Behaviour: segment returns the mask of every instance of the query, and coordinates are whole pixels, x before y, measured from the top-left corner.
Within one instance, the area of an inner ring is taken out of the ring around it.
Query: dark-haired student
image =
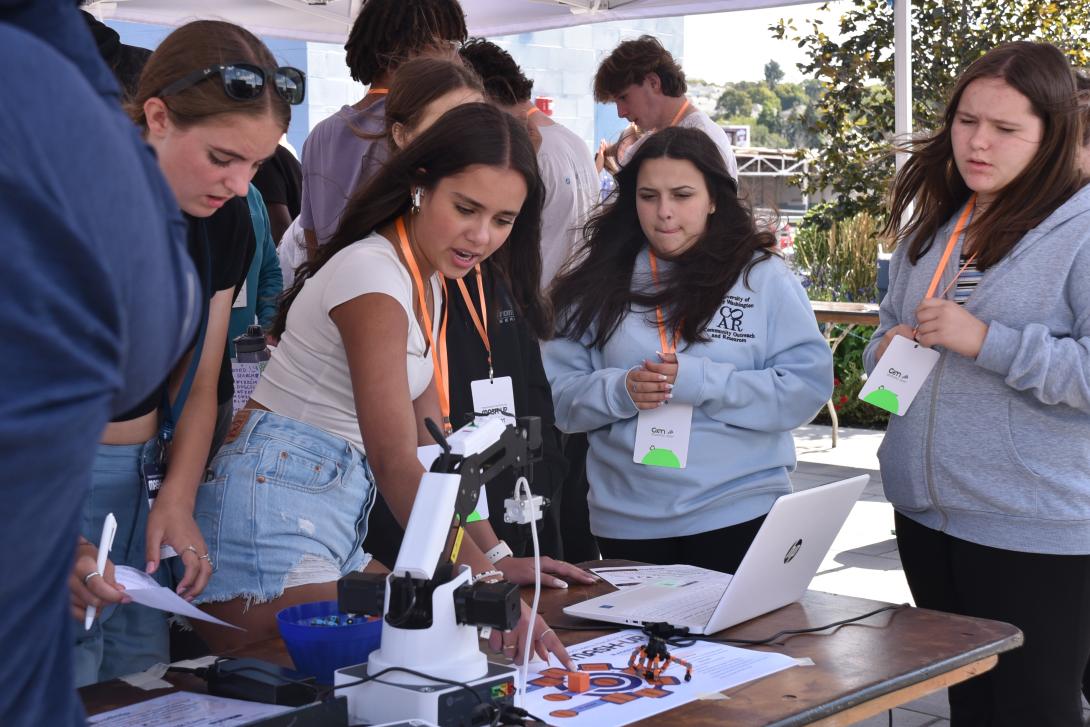
[[[499,400],[474,402],[471,382],[489,380],[488,390],[507,392],[504,377],[511,377],[511,401],[517,416],[539,416],[543,425],[542,462],[535,465],[531,490],[554,501],[566,467],[555,432],[550,389],[541,364],[538,340],[551,335],[551,317],[539,291],[540,254],[522,255],[515,265],[503,247],[463,279],[447,281],[448,324],[446,338],[450,363],[450,389],[452,420],[455,430],[473,418],[469,413],[494,406]],[[420,57],[400,66],[386,105],[387,140],[392,150],[400,149],[431,127],[444,113],[461,104],[484,101],[479,77],[456,58]],[[498,476],[487,484],[489,520],[500,541],[486,551],[486,556],[500,570],[529,565],[516,558],[533,553],[529,527],[504,522],[504,499],[512,495],[516,481],[512,471]],[[380,494],[371,513],[365,548],[381,562],[394,564],[404,534],[401,527]],[[550,556],[558,557],[559,525],[554,511],[548,510],[539,526],[544,573],[557,570]],[[544,584],[565,588],[565,581],[546,577]],[[565,574],[590,581],[589,576],[570,570]],[[479,285],[483,280],[483,316]]]
[[[273,332],[280,340],[246,408],[240,411],[197,497],[196,514],[217,565],[216,576],[199,598],[205,610],[249,630],[244,633],[210,625],[197,627],[215,651],[277,634],[276,611],[292,604],[335,598],[338,578],[363,568],[371,560],[362,547],[375,490],[380,490],[400,524],[407,523],[424,470],[417,457],[417,446],[433,442],[424,420],[443,421],[452,414],[441,383],[449,370],[440,337],[445,278],[458,279],[499,250],[508,250],[514,265],[530,264],[538,254],[542,194],[532,146],[524,125],[493,107],[476,102],[453,109],[391,159],[351,200],[335,236],[299,273],[283,301]],[[570,662],[558,636],[525,607],[517,630],[492,634],[490,644],[511,656],[529,649]],[[468,524],[458,558],[484,580],[503,578],[484,555],[499,542],[486,520]]]
[[[587,467],[591,527],[604,556],[664,564],[685,563],[733,573],[774,501],[791,490],[789,472],[796,464],[791,430],[811,419],[832,392],[832,360],[803,289],[776,252],[772,234],[759,230],[710,138],[694,129],[669,128],[648,137],[618,174],[616,198],[589,222],[581,264],[560,276],[552,289],[560,335],[543,346],[545,367],[552,385],[558,427],[567,432],[589,432]],[[658,430],[672,431],[672,438],[656,438]]]
[[[871,373],[897,335],[940,353],[917,395],[902,416],[892,417],[878,453],[886,496],[894,507],[897,542],[905,574],[917,606],[1009,622],[1023,631],[1025,645],[1002,658],[994,670],[949,689],[951,725],[1082,727],[1080,683],[1090,652],[1090,192],[1078,161],[1083,140],[1073,72],[1063,52],[1050,44],[1017,42],[995,48],[970,65],[957,80],[938,131],[915,144],[892,189],[890,221],[909,219],[905,227],[888,226],[899,242],[891,263],[890,289],[881,306],[881,322],[865,352],[865,366]]]

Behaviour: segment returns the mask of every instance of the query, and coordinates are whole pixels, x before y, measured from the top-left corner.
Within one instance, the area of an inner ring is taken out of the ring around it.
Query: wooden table
[[[787,726],[813,724],[828,727],[851,724],[955,684],[993,668],[1001,653],[1021,645],[1022,633],[1010,624],[912,608],[881,613],[863,621],[818,634],[797,635],[760,648],[812,660],[814,665],[793,668],[724,692],[728,699],[700,700],[638,723],[665,727],[675,725],[752,727],[756,725]],[[781,630],[819,626],[857,616],[885,605],[880,602],[810,591],[802,601],[725,631],[718,636],[748,639],[766,638]],[[562,606],[612,590],[606,583],[589,586],[574,586],[566,591],[547,589],[543,592],[541,612],[568,646],[606,634],[614,629],[567,631],[561,627],[594,625],[562,614]],[[170,693],[166,690],[146,692],[114,680],[79,690],[89,715]],[[251,656],[287,666],[292,664],[280,640],[270,640],[242,649],[237,655]],[[202,683],[187,674],[166,676],[178,688],[203,692]]]
[[[725,692],[728,700],[699,700],[637,724],[650,725],[738,726],[771,725],[778,727],[815,724],[827,727],[852,724],[965,680],[995,667],[999,654],[1022,644],[1022,633],[1010,624],[913,608],[882,613],[832,631],[788,637],[771,646],[753,647],[813,660],[813,666],[795,667]],[[719,637],[759,640],[783,630],[820,626],[867,613],[888,604],[809,590],[802,601],[719,633]],[[608,585],[569,588],[569,593],[543,593],[543,614],[567,645],[609,633],[561,630],[563,626],[590,624],[565,615],[560,609],[568,603],[609,591]]]
[[[823,334],[834,356],[838,347],[857,325],[879,326],[879,304],[823,301],[811,301],[811,305]],[[833,400],[831,399],[826,403],[832,426],[832,448],[838,445],[838,417]],[[838,332],[834,327],[835,324],[845,325],[843,329]]]

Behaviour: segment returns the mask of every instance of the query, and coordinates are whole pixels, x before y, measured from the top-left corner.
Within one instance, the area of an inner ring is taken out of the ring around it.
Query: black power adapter
[[[208,667],[203,676],[207,681],[209,694],[250,701],[289,706],[300,706],[316,701],[319,691],[315,678],[260,660],[249,658],[220,660]]]

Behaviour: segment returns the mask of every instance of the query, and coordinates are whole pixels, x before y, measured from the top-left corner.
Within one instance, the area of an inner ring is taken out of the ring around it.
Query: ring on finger
[[[210,568],[214,570],[213,562],[211,558],[210,559],[210,554],[206,553],[206,554],[198,556],[199,560],[207,561]]]
[[[546,635],[550,633],[555,633],[552,628],[548,628],[537,636],[535,640],[539,642],[543,640]]]
[[[197,549],[194,545],[190,544],[183,549],[183,553],[189,551],[200,557],[199,551]]]
[[[83,584],[86,586],[92,577],[98,576],[100,577],[103,575],[97,570],[96,570],[89,573],[83,577]]]

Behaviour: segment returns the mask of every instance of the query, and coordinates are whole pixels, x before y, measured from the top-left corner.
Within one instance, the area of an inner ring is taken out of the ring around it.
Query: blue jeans
[[[361,569],[368,559],[362,546],[375,493],[374,480],[363,454],[342,438],[306,423],[267,411],[244,409],[237,414],[230,433],[212,463],[209,478],[199,487],[194,515],[208,546],[214,569],[209,586],[196,598],[197,603],[220,602],[241,598],[260,604],[281,597],[286,587],[329,581]]]
[[[145,444],[127,445],[99,445],[92,470],[92,482],[84,509],[80,532],[86,539],[97,546],[105,516],[114,513],[118,526],[109,559],[116,565],[127,565],[143,571],[147,562],[145,556],[147,518],[149,510],[140,470],[143,457],[151,455],[155,444],[153,440]],[[145,670],[158,662],[169,663],[169,614],[133,603],[107,607],[100,612],[90,630],[84,630],[82,622],[76,625],[75,660],[76,686],[82,686]],[[166,566],[161,566],[155,578],[166,586],[170,582]]]

